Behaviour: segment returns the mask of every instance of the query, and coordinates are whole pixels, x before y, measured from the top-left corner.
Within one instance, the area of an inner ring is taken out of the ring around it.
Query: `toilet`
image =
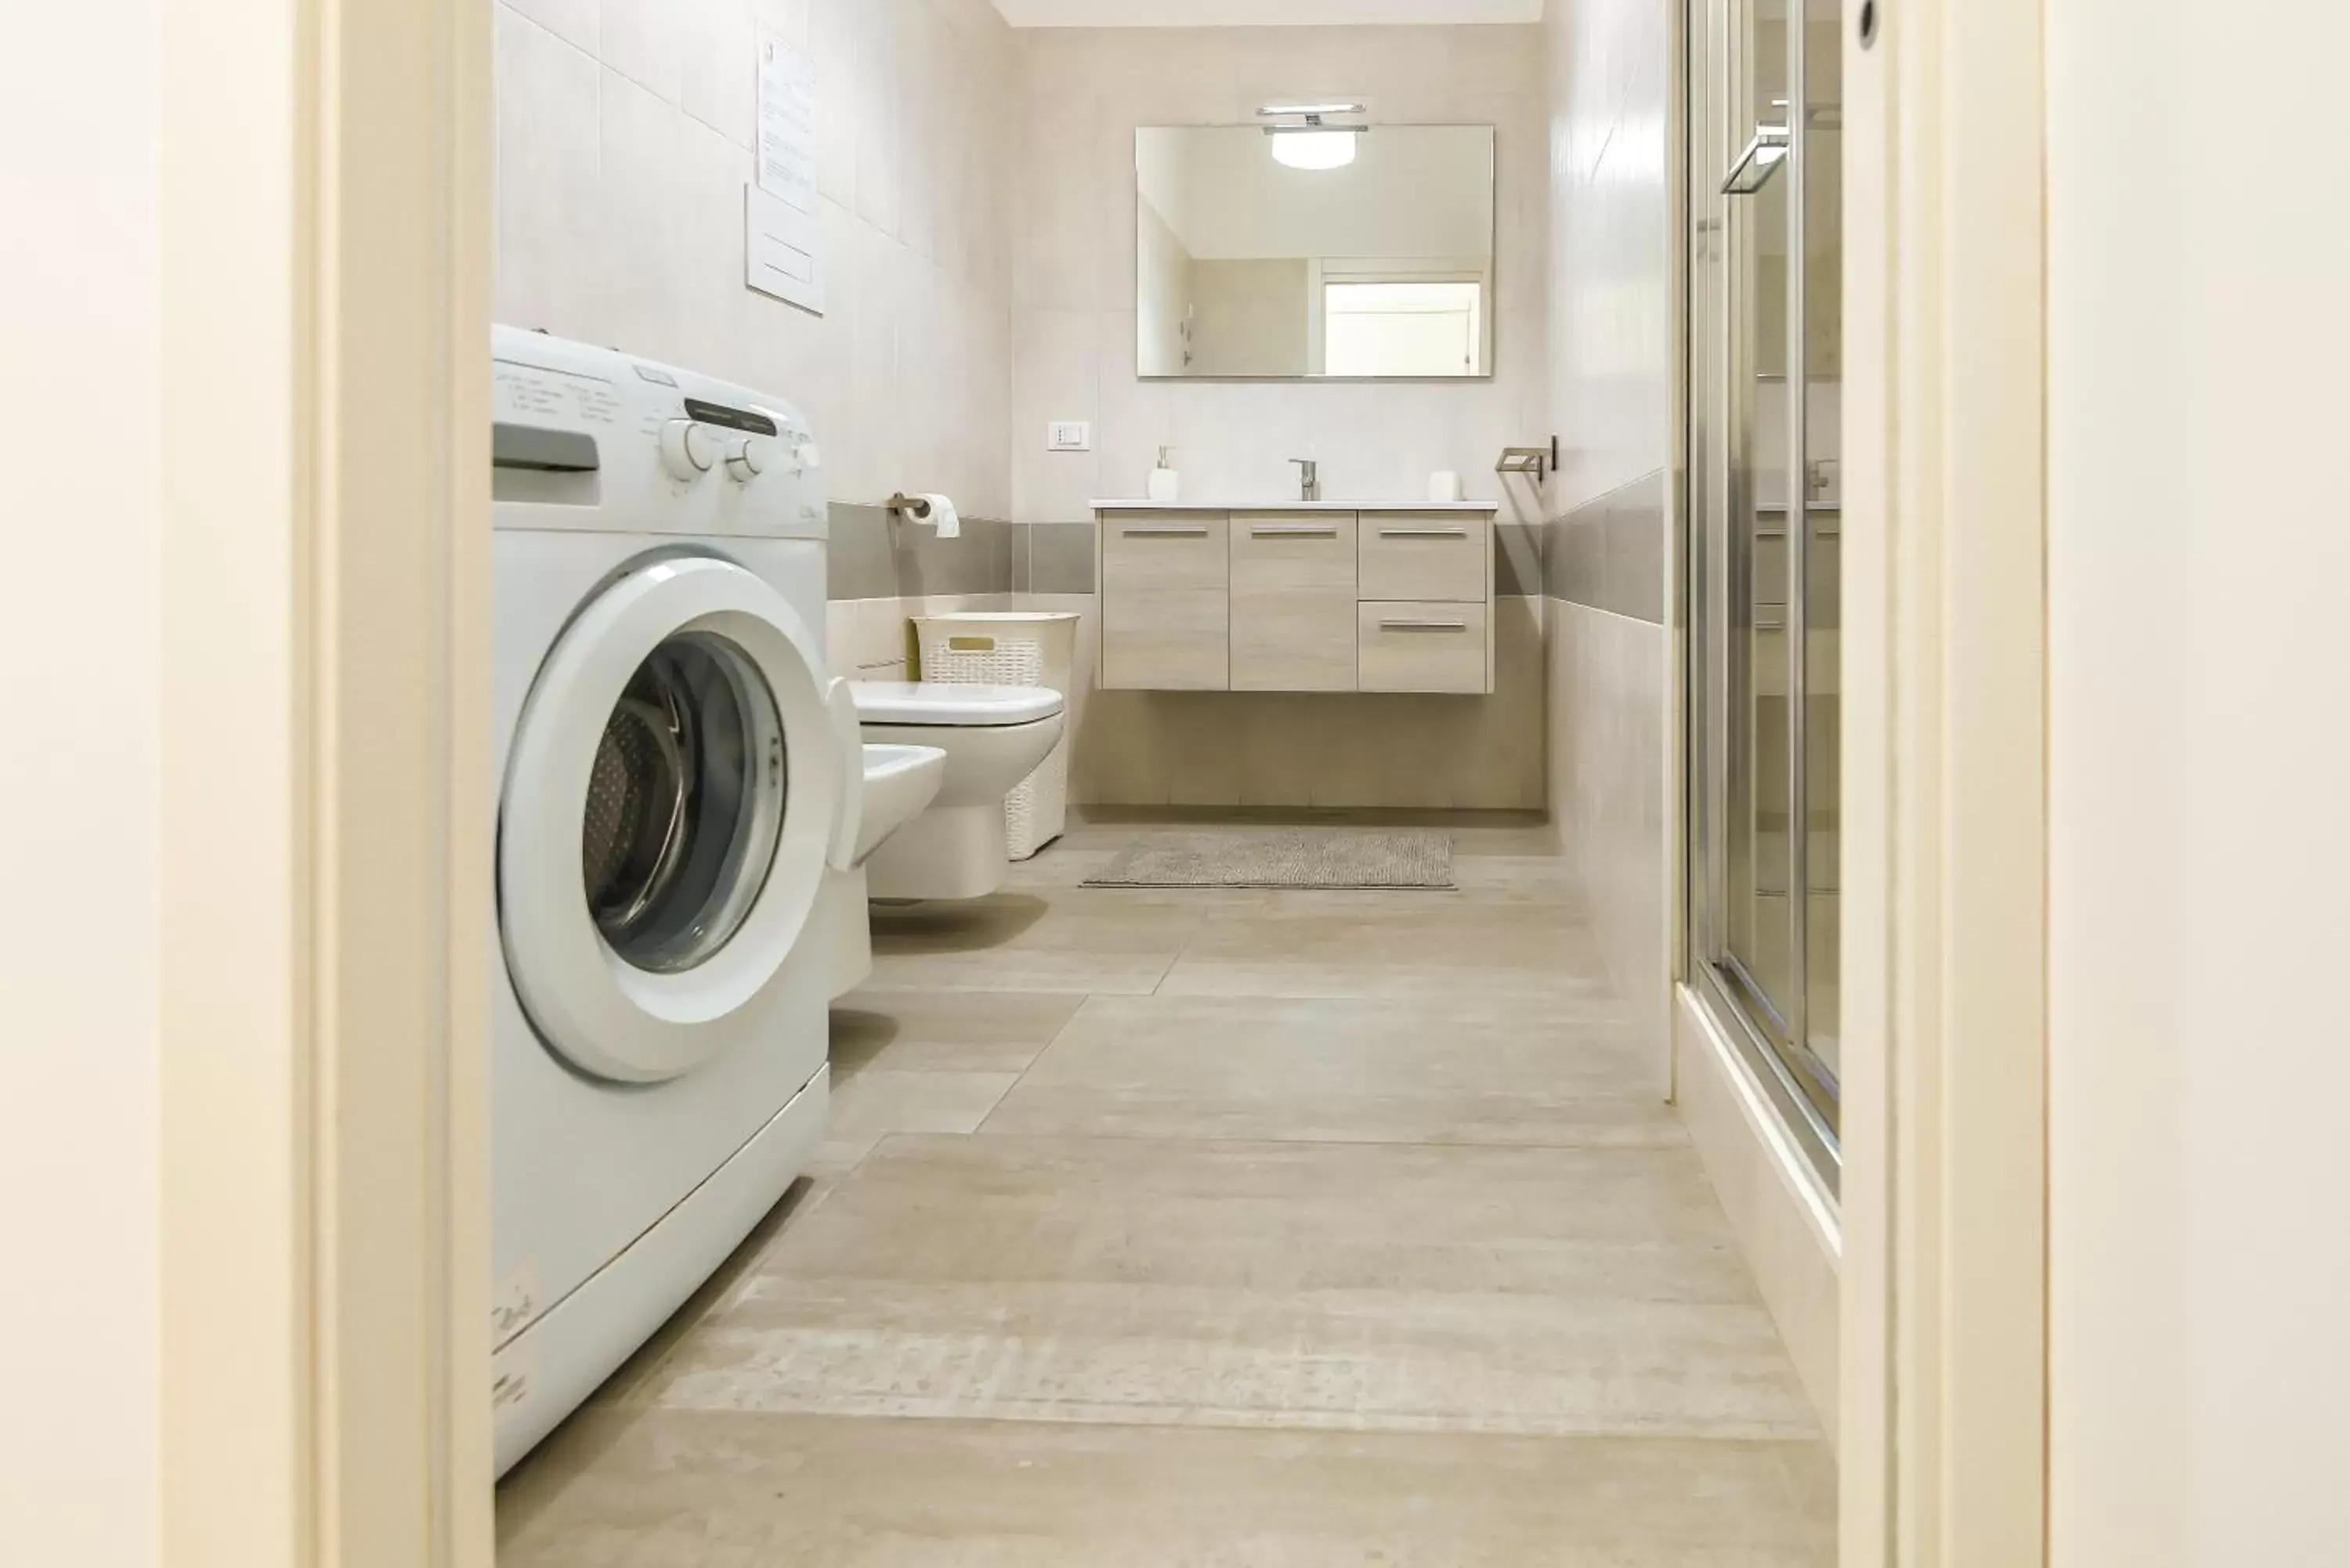
[[[881,842],[866,866],[868,896],[880,899],[966,899],[983,897],[1003,887],[1009,875],[1004,800],[1045,758],[1064,732],[1063,694],[1046,688],[852,680],[851,692],[865,743],[927,747],[945,753],[943,778],[929,808]]]
[[[946,775],[946,753],[939,748],[913,744],[864,743],[848,681],[835,680],[827,692],[835,733],[841,738],[843,754],[858,758],[856,776],[848,781],[853,805],[842,814],[812,919],[819,925],[831,999],[837,1000],[860,985],[871,971],[872,955],[868,907],[868,861],[890,836],[920,815],[937,795]]]

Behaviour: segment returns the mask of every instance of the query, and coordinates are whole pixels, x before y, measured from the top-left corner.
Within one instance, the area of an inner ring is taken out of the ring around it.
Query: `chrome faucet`
[[[1301,502],[1318,502],[1322,500],[1317,461],[1311,459],[1293,459],[1288,461],[1300,466]]]

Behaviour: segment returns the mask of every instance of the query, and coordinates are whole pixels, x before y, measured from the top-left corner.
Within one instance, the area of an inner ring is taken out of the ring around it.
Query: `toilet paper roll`
[[[919,497],[926,504],[927,510],[921,521],[935,527],[938,538],[946,539],[960,537],[960,516],[954,503],[945,493],[925,493]]]

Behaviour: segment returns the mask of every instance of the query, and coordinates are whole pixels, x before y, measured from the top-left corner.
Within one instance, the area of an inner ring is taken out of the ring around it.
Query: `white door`
[[[689,556],[655,559],[617,580],[575,618],[550,652],[521,714],[501,805],[499,867],[501,934],[517,995],[543,1040],[577,1067],[607,1079],[652,1083],[677,1076],[734,1044],[753,1028],[752,1006],[771,985],[808,924],[842,805],[843,776],[827,714],[819,639],[764,580],[729,561]]]

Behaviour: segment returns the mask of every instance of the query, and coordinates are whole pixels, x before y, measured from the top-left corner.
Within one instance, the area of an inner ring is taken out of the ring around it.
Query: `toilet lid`
[[[1063,711],[1063,694],[1046,688],[864,680],[850,682],[859,719],[864,724],[944,727],[998,727],[1028,723],[1048,719]]]

